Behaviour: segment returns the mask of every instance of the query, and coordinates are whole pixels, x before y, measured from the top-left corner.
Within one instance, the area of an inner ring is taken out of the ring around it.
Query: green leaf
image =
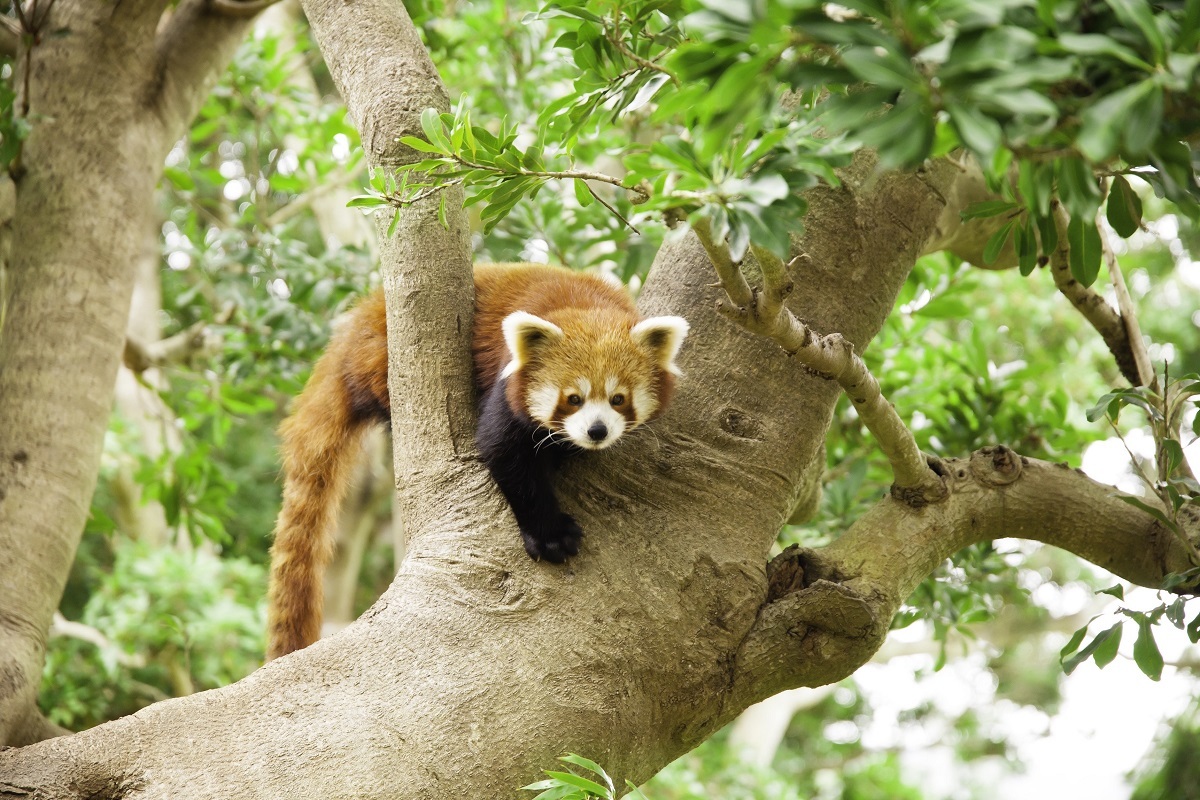
[[[1058,160],[1058,188],[1060,197],[1073,218],[1093,218],[1099,205],[1100,197],[1099,187],[1091,168],[1081,158],[1071,157]]]
[[[194,180],[188,171],[175,167],[163,167],[163,176],[169,180],[177,189],[184,191],[191,191],[195,189],[196,185]]]
[[[388,205],[387,201],[382,197],[374,195],[358,195],[349,200],[346,204],[347,207],[352,207],[375,208]]]
[[[1068,225],[1069,263],[1072,276],[1085,287],[1091,286],[1097,278],[1101,263],[1101,243],[1098,230],[1093,222],[1073,216]]]
[[[1027,218],[1023,223],[1014,227],[1014,240],[1017,252],[1020,273],[1024,276],[1029,276],[1038,264],[1038,250],[1037,239],[1032,222]]]
[[[1200,641],[1200,613],[1198,613],[1188,625],[1186,631],[1189,640],[1194,644]]]
[[[589,792],[599,798],[612,797],[608,790],[600,784],[571,772],[565,772],[546,770],[545,773],[550,777],[583,790]]]
[[[574,194],[581,208],[586,208],[592,205],[594,199],[590,189],[584,179],[574,179]]]
[[[1107,594],[1120,600],[1124,600],[1124,592],[1123,587],[1120,583],[1104,589],[1098,590],[1096,594]]]
[[[1164,662],[1154,637],[1149,619],[1143,617],[1138,619],[1138,635],[1134,645],[1133,654],[1135,662],[1144,673],[1153,680],[1158,681],[1161,677]]]
[[[1122,623],[1118,623],[1097,635],[1088,645],[1068,657],[1065,655],[1075,650],[1086,634],[1086,627],[1077,631],[1068,644],[1060,653],[1060,659],[1065,673],[1069,675],[1082,663],[1092,656],[1097,650],[1113,637],[1118,630],[1122,627]]]
[[[995,262],[1004,247],[1015,224],[1016,220],[1011,220],[990,236],[983,250],[984,263],[989,265]]]
[[[856,46],[848,49],[841,54],[841,63],[852,73],[863,81],[887,88],[901,90],[915,87],[919,79],[910,61],[890,50]]]
[[[1066,658],[1070,654],[1075,652],[1087,634],[1087,624],[1085,626],[1075,631],[1075,632],[1064,647],[1060,651],[1060,661]]]
[[[1018,189],[1025,205],[1042,217],[1048,215],[1050,210],[1049,204],[1053,189],[1054,170],[1052,164],[1044,164],[1029,160],[1020,160],[1018,167]]]
[[[1109,56],[1118,59],[1129,65],[1147,72],[1153,72],[1153,67],[1140,58],[1133,50],[1120,43],[1111,36],[1099,34],[1078,34],[1065,32],[1058,35],[1058,39],[1061,46],[1069,52],[1080,55]]]
[[[1122,238],[1128,238],[1140,228],[1142,217],[1142,203],[1140,198],[1130,185],[1124,176],[1118,175],[1112,181],[1106,207],[1106,216],[1109,223]]]
[[[983,113],[976,107],[964,104],[946,102],[946,107],[956,132],[963,144],[973,151],[985,162],[991,161],[996,151],[1002,145],[1003,133],[1001,126],[992,118]]]
[[[576,765],[588,770],[601,777],[607,786],[610,793],[615,790],[611,780],[603,768],[600,767],[596,762],[574,753],[569,753],[566,755],[559,757],[560,761]]]
[[[1150,141],[1157,137],[1161,112],[1161,90],[1154,81],[1149,79],[1126,87],[1104,97],[1093,104],[1083,113],[1076,143],[1080,151],[1093,162],[1102,163],[1117,151],[1124,132],[1128,139],[1129,125],[1150,130]],[[1158,95],[1158,119],[1151,119],[1138,115],[1135,109],[1141,109],[1143,98]],[[1136,152],[1144,152],[1143,141],[1147,135],[1139,130],[1134,134],[1138,137],[1139,148],[1130,148]]]
[[[1162,63],[1166,47],[1162,33],[1157,26],[1153,11],[1149,3],[1144,0],[1105,0],[1122,24],[1129,28],[1137,30],[1153,52],[1155,65]]]
[[[1001,200],[992,200],[974,203],[959,213],[962,221],[968,221],[973,219],[990,217],[1017,210],[1019,206],[1013,202]]]
[[[1093,658],[1098,668],[1102,669],[1114,660],[1117,654],[1123,630],[1123,624],[1119,622],[1097,636],[1093,653]]]
[[[1128,158],[1148,154],[1162,132],[1162,125],[1164,105],[1164,93],[1161,84],[1156,79],[1143,82],[1151,85],[1146,91],[1140,94],[1128,114],[1124,116],[1123,140],[1124,148],[1122,155]]]
[[[1165,615],[1170,622],[1177,628],[1181,630],[1185,630],[1185,599],[1182,597],[1177,597],[1173,603],[1169,604],[1166,608]]]
[[[451,153],[452,149],[446,136],[443,122],[437,109],[431,107],[424,110],[421,115],[420,120],[421,126],[427,140],[440,149],[440,153]]]
[[[1049,257],[1058,246],[1058,228],[1052,216],[1046,215],[1038,215],[1036,219],[1036,223],[1039,235],[1041,252],[1045,256]]]
[[[1184,458],[1182,446],[1179,441],[1169,438],[1165,438],[1160,443],[1161,450],[1167,456],[1166,470],[1166,474],[1160,477],[1168,479],[1173,476],[1175,472],[1183,462]]]
[[[403,136],[398,140],[403,144],[411,148],[420,152],[444,155],[445,153],[437,147],[430,143],[417,137],[411,136]]]

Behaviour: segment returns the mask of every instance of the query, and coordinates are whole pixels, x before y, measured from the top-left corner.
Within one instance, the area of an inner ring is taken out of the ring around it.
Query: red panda
[[[475,307],[472,346],[480,413],[475,445],[513,511],[528,556],[559,564],[578,552],[582,531],[573,518],[561,510],[551,486],[551,474],[567,452],[606,449],[630,431],[660,414],[671,398],[678,370],[674,361],[689,327],[685,320],[671,315],[640,320],[628,294],[599,278],[553,266],[526,264],[477,265],[474,273]],[[280,431],[285,483],[272,551],[268,608],[268,660],[304,647],[319,638],[323,571],[332,554],[335,514],[346,490],[363,431],[369,424],[390,423],[385,307],[381,290],[360,301],[333,337]]]

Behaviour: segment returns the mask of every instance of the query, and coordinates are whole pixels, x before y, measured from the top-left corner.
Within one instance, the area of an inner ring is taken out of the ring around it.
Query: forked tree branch
[[[139,375],[148,369],[185,362],[199,354],[215,351],[220,345],[220,338],[211,328],[212,324],[222,325],[228,322],[236,307],[230,303],[212,321],[202,320],[167,338],[150,342],[143,341],[127,333],[123,354],[123,365]]]
[[[940,562],[970,544],[1002,537],[1026,538],[1066,549],[1141,586],[1158,587],[1168,574],[1184,572],[1193,566],[1189,548],[1153,517],[1122,501],[1112,488],[1098,483],[1069,467],[1023,457],[1004,446],[983,448],[966,459],[946,459],[948,498],[918,514],[885,497],[829,546],[814,550],[788,549],[769,565],[768,575],[787,577],[786,582],[773,578],[772,593],[739,652],[734,704],[756,701],[786,687],[823,685],[852,673],[878,650],[901,603]],[[1200,540],[1200,514],[1184,519],[1185,532],[1192,542]]]
[[[944,479],[918,447],[915,439],[894,408],[883,396],[877,381],[854,350],[853,345],[840,334],[817,335],[788,308],[784,302],[795,287],[788,273],[791,266],[766,249],[752,245],[751,251],[761,272],[762,287],[751,287],[742,272],[741,265],[733,259],[726,243],[715,241],[707,221],[693,227],[713,264],[727,297],[718,302],[718,311],[750,331],[773,340],[790,355],[796,357],[817,374],[836,381],[847,394],[859,415],[890,462],[894,475],[893,493],[906,504],[918,507],[944,499],[947,492]]]

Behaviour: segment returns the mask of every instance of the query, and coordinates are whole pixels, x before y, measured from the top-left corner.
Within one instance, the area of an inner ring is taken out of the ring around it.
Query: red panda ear
[[[499,377],[507,377],[519,370],[530,360],[537,348],[549,342],[559,340],[563,335],[562,330],[554,324],[527,312],[519,311],[510,314],[502,321],[503,334],[512,358]]]
[[[675,375],[682,375],[674,360],[689,330],[689,325],[684,318],[676,316],[661,316],[646,319],[632,326],[631,335],[635,343],[647,349],[651,352],[657,366]]]

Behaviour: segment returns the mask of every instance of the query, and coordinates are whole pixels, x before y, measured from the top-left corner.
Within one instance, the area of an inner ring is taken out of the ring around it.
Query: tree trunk
[[[33,126],[13,167],[14,193],[0,357],[0,743],[21,744],[47,734],[34,703],[41,674],[45,636],[58,603],[88,513],[123,346],[134,273],[152,218],[154,190],[167,149],[183,132],[215,76],[215,69],[227,62],[247,23],[210,15],[203,0],[182,1],[159,28],[166,0],[100,4],[84,0],[61,0],[52,5],[39,31],[22,39],[14,84],[22,88],[16,102]]]

